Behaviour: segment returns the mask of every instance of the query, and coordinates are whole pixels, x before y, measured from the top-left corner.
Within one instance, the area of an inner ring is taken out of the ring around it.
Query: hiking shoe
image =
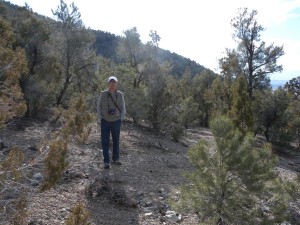
[[[122,165],[122,162],[118,160],[114,160],[116,161],[112,161],[112,164],[117,165]]]
[[[109,163],[105,163],[104,166],[105,169],[109,169],[110,168],[110,164]]]

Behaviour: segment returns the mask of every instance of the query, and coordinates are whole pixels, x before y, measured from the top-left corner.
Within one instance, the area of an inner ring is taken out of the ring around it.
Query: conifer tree
[[[192,90],[191,96],[192,94],[194,100],[198,105],[198,111],[202,113],[198,113],[199,119],[199,123],[203,126],[208,127],[209,118],[210,116],[210,110],[212,105],[209,99],[208,97],[207,99],[207,94],[211,88],[213,82],[216,77],[211,71],[205,70],[198,75],[193,78],[193,82],[190,87],[188,86],[187,85],[187,89],[191,88]]]
[[[208,143],[203,140],[189,150],[188,155],[191,162],[195,167],[194,171],[186,173],[186,177],[190,183],[182,187],[179,201],[176,206],[180,206],[185,209],[191,209],[199,213],[200,219],[206,224],[273,224],[285,219],[283,213],[287,204],[283,198],[279,202],[278,191],[282,197],[285,197],[285,193],[277,179],[274,169],[277,160],[268,146],[264,146],[260,149],[253,147],[254,140],[252,134],[243,135],[238,129],[234,128],[233,122],[227,118],[223,117],[219,117],[211,122],[211,127],[214,138],[214,143]],[[271,208],[267,215],[263,209],[267,207]]]
[[[60,69],[61,79],[56,92],[56,105],[58,106],[66,102],[64,101],[71,98],[74,93],[89,93],[90,89],[91,81],[95,78],[94,74],[95,60],[95,53],[92,47],[95,39],[90,30],[86,29],[81,19],[81,15],[77,6],[72,2],[68,8],[66,3],[62,0],[56,10],[52,10],[53,15],[55,16],[60,23],[56,23],[57,27],[52,33],[52,40],[55,53],[58,59]]]
[[[206,91],[205,94],[205,100],[206,98],[209,104],[210,102],[210,116],[214,117],[218,115],[222,115],[227,114],[230,110],[231,108],[231,104],[232,100],[231,101],[230,87],[226,79],[222,79],[222,77],[218,76],[212,83],[211,88]]]
[[[273,73],[282,71],[282,65],[278,65],[278,59],[285,54],[284,53],[283,46],[275,46],[273,43],[268,45],[263,41],[261,39],[261,32],[265,30],[258,22],[256,18],[258,13],[255,9],[250,12],[249,13],[247,7],[239,10],[238,16],[237,16],[231,20],[231,24],[234,29],[233,38],[237,43],[237,49],[226,49],[226,56],[219,60],[220,64],[221,72],[224,76],[230,77],[234,79],[238,76],[243,75],[247,82],[247,87],[248,95],[252,101],[254,98],[254,91],[260,89],[268,87],[270,84],[270,80],[269,75]]]
[[[12,26],[16,37],[16,43],[15,45],[20,47],[25,50],[28,67],[28,73],[24,74],[20,77],[20,85],[26,101],[27,109],[25,116],[30,117],[37,116],[42,110],[50,105],[53,101],[49,96],[51,96],[51,82],[54,76],[51,68],[53,63],[48,51],[49,45],[50,30],[47,23],[40,18],[29,9],[22,8],[11,15],[13,18]]]
[[[143,70],[141,68],[143,63],[142,56],[142,49],[141,47],[142,43],[140,39],[140,35],[138,32],[136,27],[133,27],[133,28],[126,30],[123,32],[125,36],[124,38],[120,40],[117,50],[117,55],[120,62],[127,64],[129,68],[133,69],[134,73],[135,73],[133,78],[130,78],[132,84],[134,88],[139,88],[141,83],[141,82],[145,80],[145,77],[141,70]]]
[[[300,101],[300,76],[296,77],[298,78],[294,78],[290,80],[290,81],[286,83],[285,87],[288,91],[294,98],[296,100]]]
[[[185,99],[180,103],[180,107],[178,111],[178,122],[186,128],[194,122],[195,122],[197,118],[198,118],[200,113],[198,109],[198,104],[191,98],[193,97],[189,97]]]
[[[291,142],[293,134],[298,129],[294,130],[289,128],[289,124],[293,119],[294,115],[297,111],[291,112],[289,106],[292,101],[287,92],[281,88],[274,91],[270,90],[266,90],[262,92],[256,94],[257,98],[253,102],[255,111],[256,127],[256,132],[264,135],[267,141],[278,146],[282,146],[286,145]]]
[[[288,107],[287,111],[291,112],[292,117],[289,121],[288,123],[289,127],[288,127],[287,131],[292,131],[292,133],[294,137],[294,142],[295,146],[298,151],[300,150],[300,76],[297,76],[299,77],[292,79],[285,87],[289,90],[287,90],[289,94],[288,95],[291,100]]]
[[[253,129],[253,117],[251,104],[251,100],[248,95],[247,90],[247,85],[246,81],[244,77],[240,76],[234,82],[231,88],[232,102],[231,110],[230,110],[229,114],[237,128],[244,132],[247,131],[252,131]]]
[[[27,68],[25,52],[19,48],[13,48],[13,46],[15,39],[13,32],[8,22],[6,21],[0,16],[0,129],[7,121],[15,116],[20,116],[24,114],[26,110],[26,105],[24,104],[24,100],[22,91],[20,87],[19,79],[22,73],[27,73]]]

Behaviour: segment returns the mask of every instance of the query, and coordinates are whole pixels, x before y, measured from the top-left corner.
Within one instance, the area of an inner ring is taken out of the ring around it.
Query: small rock
[[[285,221],[280,224],[281,225],[292,225],[288,222]]]
[[[169,221],[173,223],[177,223],[177,222],[181,221],[181,215],[177,213],[174,211],[167,211],[165,216],[161,217],[161,220],[162,222]]]
[[[35,146],[31,146],[29,147],[28,148],[28,149],[34,151],[38,151],[39,149]]]
[[[0,149],[5,148],[4,142],[0,139]]]
[[[39,172],[39,173],[34,174],[32,178],[37,181],[39,181],[43,180],[43,176],[42,173]]]
[[[149,201],[147,202],[145,202],[144,206],[147,207],[149,207],[153,206],[153,202]]]

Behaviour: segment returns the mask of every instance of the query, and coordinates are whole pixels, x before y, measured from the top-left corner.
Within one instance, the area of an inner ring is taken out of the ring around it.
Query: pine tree
[[[95,53],[92,47],[94,40],[94,36],[90,30],[86,29],[81,19],[81,15],[77,6],[72,2],[69,7],[63,0],[61,0],[59,5],[56,10],[52,10],[53,15],[55,16],[60,23],[57,23],[55,30],[52,30],[51,40],[54,48],[53,53],[55,53],[59,63],[61,77],[59,86],[57,84],[56,97],[56,105],[58,106],[64,103],[66,104],[68,100],[72,97],[74,93],[91,93],[90,85],[95,77],[94,68]]]
[[[278,59],[285,54],[284,53],[283,46],[275,46],[273,43],[268,46],[265,42],[261,40],[261,34],[265,29],[258,23],[257,18],[258,11],[254,10],[249,12],[247,8],[240,8],[237,16],[231,20],[231,24],[234,30],[233,39],[237,44],[237,49],[226,49],[226,56],[219,60],[221,72],[222,75],[233,80],[238,76],[243,75],[247,82],[247,91],[251,100],[254,100],[255,90],[266,88],[270,86],[270,80],[269,76],[270,74],[282,71],[282,65],[278,65]]]
[[[194,171],[186,173],[186,177],[190,183],[181,188],[180,200],[175,206],[187,209],[191,209],[199,213],[199,218],[207,224],[272,224],[285,219],[283,213],[287,204],[284,198],[286,193],[280,184],[274,170],[277,160],[267,145],[260,149],[253,147],[254,138],[250,133],[245,136],[237,129],[235,129],[232,121],[225,117],[221,117],[211,121],[211,129],[214,136],[214,144],[203,141],[189,150],[188,155],[191,162],[195,167]],[[271,208],[267,214],[264,210],[266,208]],[[279,192],[283,198],[279,200]]]

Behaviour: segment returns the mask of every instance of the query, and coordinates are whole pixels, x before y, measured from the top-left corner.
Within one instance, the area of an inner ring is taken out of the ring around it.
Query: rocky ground
[[[28,194],[28,204],[27,211],[28,215],[27,224],[36,225],[55,225],[64,224],[65,219],[69,217],[71,208],[81,202],[90,213],[90,224],[95,225],[132,225],[172,224],[177,223],[184,225],[198,224],[197,214],[183,214],[173,211],[168,201],[170,194],[177,187],[185,182],[182,172],[192,169],[186,154],[189,147],[196,143],[202,138],[212,138],[210,131],[202,128],[188,130],[180,142],[176,142],[165,136],[154,135],[145,129],[136,127],[128,122],[123,122],[121,136],[121,159],[124,164],[120,166],[114,165],[108,170],[103,168],[102,155],[97,124],[93,126],[92,132],[86,144],[79,145],[72,141],[68,149],[68,157],[69,167],[60,183],[50,190],[43,192],[39,192],[39,186],[42,179],[42,163],[38,161],[43,156],[39,143],[55,129],[49,122],[31,121],[21,127],[11,126],[5,129],[0,130],[1,145],[0,150],[1,157],[4,158],[9,148],[15,145],[19,146],[26,155],[24,167],[31,165],[26,174],[27,178],[22,187]],[[299,154],[290,153],[281,157],[280,164],[278,168],[284,176],[294,178],[300,171],[300,159]],[[299,205],[295,207],[296,214],[300,215]],[[0,225],[9,223],[0,221]],[[4,214],[0,213],[0,217],[4,218]]]

